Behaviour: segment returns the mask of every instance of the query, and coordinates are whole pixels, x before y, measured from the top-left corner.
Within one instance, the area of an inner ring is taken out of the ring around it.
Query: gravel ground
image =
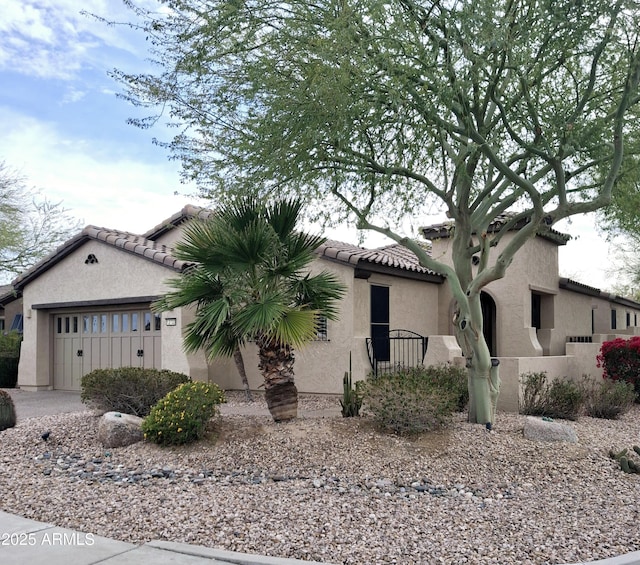
[[[211,436],[195,445],[165,449],[146,443],[107,451],[96,441],[97,416],[89,411],[25,419],[14,428],[0,432],[0,509],[30,518],[133,543],[159,539],[196,544],[235,551],[348,564],[393,563],[553,564],[606,558],[640,549],[640,475],[625,475],[607,455],[609,448],[622,449],[640,443],[640,406],[617,422],[587,418],[569,423],[578,433],[578,444],[544,444],[523,439],[524,416],[501,414],[492,433],[457,416],[452,430],[406,439],[376,433],[369,418],[345,419],[334,415],[336,399],[301,397],[302,408],[322,417],[303,417],[294,422],[276,424],[266,415],[249,415],[240,395],[232,395]],[[39,436],[48,429],[52,434],[46,443]],[[261,399],[257,411],[265,409]]]

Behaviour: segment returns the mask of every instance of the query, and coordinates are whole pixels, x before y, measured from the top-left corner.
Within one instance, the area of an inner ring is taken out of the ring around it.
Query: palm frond
[[[263,336],[282,344],[298,347],[316,336],[318,315],[334,319],[338,312],[336,304],[346,291],[338,278],[328,273],[312,276],[305,273],[316,256],[314,252],[325,238],[295,231],[302,207],[299,200],[285,200],[266,205],[254,198],[248,197],[232,201],[207,220],[191,222],[185,229],[183,240],[175,245],[175,256],[192,264],[180,277],[167,281],[170,291],[153,305],[155,309],[164,310],[195,305],[195,319],[185,327],[184,346],[188,353],[203,349],[209,359],[219,355],[230,355],[248,339]]]
[[[317,312],[309,309],[290,309],[280,318],[279,318],[269,334],[269,336],[279,343],[286,344],[299,348],[310,341],[314,340],[317,334]]]
[[[335,274],[325,271],[315,275],[307,275],[297,280],[296,285],[297,298],[298,304],[305,305],[309,308],[317,311],[328,319],[335,320],[339,312],[338,304],[340,299],[346,294],[346,287]]]

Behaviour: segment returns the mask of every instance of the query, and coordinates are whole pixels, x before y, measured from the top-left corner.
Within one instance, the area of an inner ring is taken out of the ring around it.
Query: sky
[[[208,205],[194,196],[196,187],[180,184],[178,162],[170,160],[166,151],[152,143],[153,137],[168,141],[171,132],[159,126],[151,130],[141,130],[126,123],[127,118],[144,116],[117,95],[121,86],[108,76],[108,71],[117,68],[124,71],[141,72],[149,69],[144,39],[124,26],[110,26],[82,14],[81,10],[121,22],[132,21],[132,13],[118,0],[2,0],[0,23],[0,160],[26,177],[28,185],[37,188],[51,201],[59,202],[84,225],[90,224],[141,234],[178,211],[186,204]],[[583,216],[555,227],[574,236],[573,240],[560,249],[560,274],[597,288],[609,289],[614,278],[612,258],[615,247],[597,232],[593,216]],[[326,231],[326,236],[358,244],[358,232],[345,227]],[[371,247],[391,243],[380,236],[366,238],[364,244]],[[421,218],[414,224],[421,225],[442,221],[438,218]],[[153,5],[153,0],[141,0]]]

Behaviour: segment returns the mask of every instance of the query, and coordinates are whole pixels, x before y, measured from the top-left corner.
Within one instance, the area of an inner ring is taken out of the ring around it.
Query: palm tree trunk
[[[248,402],[253,402],[253,400],[250,389],[246,372],[243,360],[242,354],[239,348],[236,348],[233,355],[235,364],[241,378],[245,392],[245,397]]]
[[[298,393],[294,381],[294,374],[293,370],[294,358],[293,349],[286,345],[261,338],[257,340],[259,351],[259,367],[264,378],[265,396],[270,413],[275,421],[285,421],[297,418]]]

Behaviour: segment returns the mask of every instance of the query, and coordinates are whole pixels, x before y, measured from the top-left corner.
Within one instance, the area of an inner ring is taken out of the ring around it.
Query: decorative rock
[[[577,436],[575,430],[567,425],[556,422],[546,421],[539,418],[528,416],[524,425],[524,437],[531,440],[538,441],[556,441],[573,443],[577,443]]]
[[[142,441],[143,437],[143,433],[141,428],[143,419],[136,416],[114,412],[107,412],[101,418],[98,427],[98,438],[104,447],[121,447]],[[98,462],[94,459],[94,463]]]

